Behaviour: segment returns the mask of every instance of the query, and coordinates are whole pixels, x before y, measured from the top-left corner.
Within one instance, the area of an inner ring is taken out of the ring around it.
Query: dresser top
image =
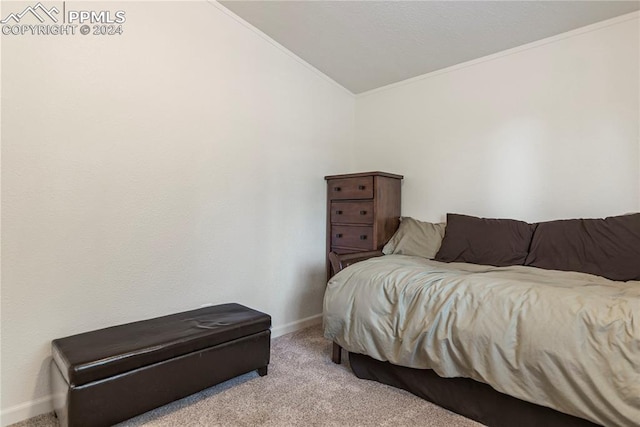
[[[378,171],[372,171],[374,172],[353,173],[349,174],[333,175],[325,176],[325,180],[337,179],[352,178],[358,177],[375,176],[381,176],[391,178],[399,179],[403,179],[403,176],[401,175]]]

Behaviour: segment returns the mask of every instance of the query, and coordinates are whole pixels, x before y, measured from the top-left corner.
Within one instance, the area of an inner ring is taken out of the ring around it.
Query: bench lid
[[[107,328],[58,339],[52,341],[53,358],[67,382],[76,386],[106,378],[169,359],[267,330],[271,325],[271,316],[241,305],[233,303],[207,307],[180,313]]]

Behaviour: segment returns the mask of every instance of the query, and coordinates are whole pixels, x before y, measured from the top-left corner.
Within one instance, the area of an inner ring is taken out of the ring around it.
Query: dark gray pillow
[[[434,260],[446,262],[462,262],[498,266],[523,265],[527,256],[532,237],[536,226],[522,221],[507,219],[489,219],[457,214],[447,214],[447,221],[444,238],[440,248]]]
[[[529,254],[526,260],[525,265],[547,269],[584,272],[620,281],[640,280],[640,213],[600,219],[579,219],[561,220],[539,223],[533,238]]]

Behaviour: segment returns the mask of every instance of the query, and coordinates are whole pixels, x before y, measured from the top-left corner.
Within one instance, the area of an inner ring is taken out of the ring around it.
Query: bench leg
[[[265,367],[258,368],[257,371],[260,377],[265,376],[266,376],[268,372],[268,366],[263,366]]]
[[[333,342],[332,353],[332,359],[333,363],[337,364],[341,364],[341,353],[342,349],[337,343]]]

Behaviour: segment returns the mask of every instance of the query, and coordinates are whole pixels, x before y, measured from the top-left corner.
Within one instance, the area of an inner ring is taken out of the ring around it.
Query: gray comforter
[[[618,282],[583,273],[552,271],[520,266],[495,267],[456,263],[447,264],[416,257],[389,255],[354,264],[336,275],[328,282],[324,304],[324,335],[352,352],[366,354],[376,359],[414,368],[430,368],[443,377],[468,377],[490,385],[497,390],[518,398],[607,425],[640,426],[640,281]]]

